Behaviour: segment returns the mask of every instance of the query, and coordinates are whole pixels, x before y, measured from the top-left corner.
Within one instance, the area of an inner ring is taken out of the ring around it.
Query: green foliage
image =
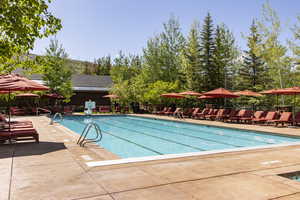
[[[261,46],[261,36],[258,32],[256,24],[254,20],[250,28],[250,33],[248,37],[247,38],[247,42],[248,50],[243,52],[245,55],[243,57],[243,63],[239,69],[238,73],[237,82],[237,89],[242,90],[247,90],[245,89],[256,91],[261,91],[265,89],[266,89],[267,84],[270,80],[268,73],[269,69],[268,69],[267,65],[264,64],[262,57],[257,55],[257,49],[260,44]]]
[[[182,81],[185,85],[186,90],[201,91],[202,87],[201,72],[202,74],[202,64],[200,58],[200,41],[199,34],[200,30],[199,23],[195,21],[192,26],[188,35],[186,47],[181,55],[181,59],[182,65],[181,72],[183,75]]]
[[[95,74],[98,75],[110,75],[110,71],[112,67],[111,57],[109,56],[106,56],[102,57],[98,59],[94,62],[96,66]]]
[[[164,104],[176,101],[175,99],[167,98],[159,96],[164,93],[177,92],[179,89],[179,83],[178,81],[174,82],[156,81],[156,82],[149,84],[145,93],[144,94],[144,101],[154,105],[163,104]]]
[[[43,38],[55,33],[62,28],[61,21],[53,16],[48,10],[48,4],[51,0],[44,1],[40,0],[1,0],[0,7],[0,53],[0,68],[1,72],[4,69],[9,72],[15,68],[15,65],[20,63],[23,59],[19,59],[20,55],[26,54],[29,50],[33,48],[34,43],[37,38]]]
[[[43,79],[45,83],[51,90],[51,92],[60,94],[66,98],[65,101],[68,102],[73,94],[71,77],[72,79],[72,73],[70,69],[67,65],[67,61],[66,60],[68,55],[67,54],[63,48],[61,44],[60,46],[57,40],[51,40],[51,42],[49,46],[46,50],[46,55],[42,57],[37,57],[37,62],[41,64],[41,70],[43,75]]]
[[[200,41],[201,53],[200,57],[201,59],[203,70],[203,81],[205,84],[203,88],[203,90],[209,91],[210,90],[215,89],[216,77],[215,78],[216,69],[213,64],[213,54],[215,47],[214,35],[214,30],[213,21],[211,15],[208,13],[204,20],[204,23],[202,29],[200,33]]]

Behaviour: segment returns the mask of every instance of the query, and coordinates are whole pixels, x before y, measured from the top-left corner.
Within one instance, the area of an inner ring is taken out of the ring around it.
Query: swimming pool
[[[296,142],[300,142],[300,138],[269,134],[258,132],[208,126],[182,122],[179,122],[149,118],[118,115],[109,115],[105,116],[66,116],[63,121],[59,122],[62,125],[80,135],[86,124],[92,121],[99,125],[103,133],[103,137],[99,144],[100,146],[122,158],[153,156],[169,154],[177,154],[218,150],[222,150],[249,147],[256,147],[269,145],[291,143]]]

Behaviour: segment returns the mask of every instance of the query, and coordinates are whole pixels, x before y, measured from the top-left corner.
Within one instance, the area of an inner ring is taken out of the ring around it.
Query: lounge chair
[[[213,109],[210,109],[207,108],[203,109],[201,113],[197,113],[196,116],[197,119],[204,119],[204,116],[209,114],[213,114]]]
[[[3,122],[8,124],[10,123],[12,125],[26,125],[31,124],[32,126],[32,122],[31,121],[27,121],[23,120],[25,121],[20,121],[12,120],[9,122],[5,116],[1,114],[0,115],[0,122]]]
[[[166,115],[168,115],[173,113],[172,108],[170,107],[168,107],[166,111],[161,114]]]
[[[231,110],[229,113],[229,114],[223,116],[222,119],[223,121],[227,121],[228,120],[232,117],[236,116],[239,112],[241,110]]]
[[[277,113],[274,111],[270,111],[272,112],[268,112],[266,116],[258,119],[253,119],[252,122],[257,123],[263,123],[271,120],[275,120],[277,116]]]
[[[181,108],[177,108],[173,111],[172,112],[172,107],[169,111],[165,112],[165,115],[173,115],[174,117],[174,114],[179,112],[180,110],[181,112]]]
[[[295,115],[294,119],[293,120],[293,125],[298,125],[296,124],[300,123],[300,112],[297,112]]]
[[[110,112],[110,106],[99,106],[99,112],[102,113],[106,113]]]
[[[17,107],[11,107],[10,110],[11,115],[13,115],[20,116],[25,115],[25,110]]]
[[[210,120],[214,119],[215,116],[216,118],[217,113],[218,115],[219,109],[213,109],[213,110],[210,114],[204,115],[204,118]]]
[[[161,111],[154,112],[154,114],[156,114],[160,115],[167,111],[168,107],[164,107]]]
[[[224,117],[228,115],[230,115],[228,114],[232,111],[229,109],[220,109],[216,116],[211,117],[214,118],[211,120],[223,120]]]
[[[37,129],[31,128],[12,128],[9,130],[5,129],[1,129],[0,132],[0,139],[3,140],[9,140],[11,143],[11,140],[22,141],[28,140],[32,140],[32,139],[39,143],[39,135],[36,130]]]
[[[195,108],[191,116],[191,118],[196,118],[198,113],[200,113],[200,108]]]
[[[250,122],[248,123],[252,123],[253,120],[258,119],[259,119],[265,116],[265,112],[263,111],[255,111],[253,115],[254,116],[246,117],[242,117],[241,120],[242,121],[246,122],[244,123]]]
[[[186,109],[186,110],[182,112],[182,117],[186,118],[191,117],[192,117],[193,111],[194,113],[195,108],[190,108]]]
[[[176,108],[176,110],[174,111],[172,115],[175,117],[182,118],[183,118],[182,109],[183,108]]]
[[[292,113],[290,112],[283,112],[280,116],[280,118],[279,119],[271,120],[266,121],[269,123],[275,123],[275,126],[279,126],[277,125],[281,123],[283,127],[284,125],[284,123],[292,123]]]

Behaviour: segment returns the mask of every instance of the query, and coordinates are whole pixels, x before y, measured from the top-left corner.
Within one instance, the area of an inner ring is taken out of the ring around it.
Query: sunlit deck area
[[[79,147],[76,143],[78,135],[57,124],[49,126],[49,118],[43,117],[23,117],[19,119],[31,120],[40,135],[40,143],[20,143],[0,146],[1,157],[0,162],[0,199],[87,199],[91,200],[126,199],[226,199],[300,199],[300,183],[277,175],[300,170],[300,164],[299,159],[300,145],[235,152],[206,155],[155,161],[97,167],[88,167],[86,162],[117,159],[117,156],[96,145],[89,145],[85,148]],[[277,128],[273,127],[219,123],[214,121],[186,120],[197,123],[206,123],[214,125],[284,133],[291,135],[299,135],[299,129],[291,128]],[[163,117],[174,120],[178,119]]]

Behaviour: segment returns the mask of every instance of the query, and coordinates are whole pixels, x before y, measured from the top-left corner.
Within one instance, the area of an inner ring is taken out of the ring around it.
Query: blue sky
[[[162,31],[162,24],[168,20],[171,15],[178,17],[181,25],[182,31],[186,36],[192,23],[196,19],[202,22],[208,11],[212,16],[215,24],[224,23],[232,30],[239,46],[244,49],[246,43],[240,33],[247,33],[253,18],[260,18],[262,5],[266,1],[262,0],[53,0],[50,6],[51,12],[62,20],[63,29],[55,36],[63,45],[70,57],[74,59],[92,61],[97,58],[107,55],[115,56],[120,49],[125,53],[132,53],[136,54],[142,52],[142,48],[146,46],[147,39]],[[283,31],[281,39],[284,42],[290,35],[288,28],[295,23],[296,16],[300,14],[300,0],[269,0],[270,5],[276,10],[280,17],[283,24]],[[44,54],[46,48],[49,44],[49,38],[36,41],[35,46],[32,52],[38,54]]]

